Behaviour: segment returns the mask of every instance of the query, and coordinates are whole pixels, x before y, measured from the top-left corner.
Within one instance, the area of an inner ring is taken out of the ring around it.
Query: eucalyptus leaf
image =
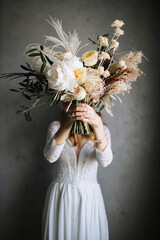
[[[27,54],[33,52],[39,49],[35,48],[33,48],[24,52]]]
[[[31,54],[27,55],[31,57],[40,56],[40,53],[33,53]]]
[[[108,38],[109,34],[103,34],[103,38],[104,37]]]
[[[26,99],[31,100],[31,97],[26,94],[22,92],[22,94]]]
[[[40,72],[44,72],[43,71],[46,65],[46,61],[45,63],[44,61],[41,67]]]
[[[16,114],[19,114],[23,112],[23,110],[20,110],[16,111]]]
[[[46,62],[46,61],[41,51],[40,53],[41,59],[43,63]]]
[[[9,89],[10,91],[19,92],[21,92],[19,90],[15,89]]]
[[[40,49],[43,51],[44,48],[43,45],[40,45]]]
[[[30,69],[22,65],[20,65],[22,69],[27,70],[25,71],[30,71]]]
[[[50,65],[54,64],[52,63],[54,62],[50,60],[46,54],[45,56]]]
[[[89,38],[88,38],[93,44],[100,45],[98,43]]]

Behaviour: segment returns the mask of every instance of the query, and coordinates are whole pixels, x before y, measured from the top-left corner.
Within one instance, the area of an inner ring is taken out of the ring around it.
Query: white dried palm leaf
[[[72,32],[71,34],[70,31],[68,36],[64,31],[62,27],[62,20],[55,19],[55,21],[50,15],[50,21],[46,19],[46,20],[55,30],[59,38],[51,36],[46,36],[45,34],[45,41],[50,41],[54,43],[55,44],[52,48],[52,49],[57,48],[63,49],[62,50],[63,53],[65,49],[66,52],[70,52],[74,55],[76,55],[81,48],[87,45],[87,44],[82,46],[80,49],[79,46],[81,42],[79,39],[78,33],[74,30],[73,34]]]

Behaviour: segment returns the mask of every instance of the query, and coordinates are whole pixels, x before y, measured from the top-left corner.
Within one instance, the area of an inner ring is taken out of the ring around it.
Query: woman
[[[113,155],[111,147],[111,137],[109,129],[105,124],[104,126],[101,117],[96,113],[92,107],[84,103],[72,104],[67,114],[66,111],[66,104],[62,103],[64,108],[62,121],[52,121],[48,129],[46,143],[44,149],[44,155],[47,161],[55,164],[56,170],[56,175],[49,187],[46,196],[42,220],[42,240],[109,240],[107,217],[103,198],[100,185],[97,181],[97,172],[98,166],[107,167],[111,162],[113,158]],[[90,135],[69,134],[75,120],[81,120],[89,123],[92,131]]]

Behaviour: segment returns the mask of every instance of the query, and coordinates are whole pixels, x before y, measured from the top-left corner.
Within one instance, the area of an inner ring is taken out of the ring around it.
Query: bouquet
[[[24,72],[12,73],[5,73],[0,75],[0,78],[7,78],[11,80],[16,78],[21,79],[18,89],[8,89],[21,94],[27,99],[30,100],[34,99],[33,104],[29,107],[25,105],[20,106],[20,109],[16,113],[23,113],[27,122],[32,121],[31,114],[32,109],[46,103],[50,106],[54,103],[58,103],[60,101],[68,102],[68,106],[66,111],[68,111],[72,103],[76,103],[80,102],[85,103],[93,107],[96,113],[99,113],[103,108],[107,111],[109,115],[113,116],[111,108],[114,104],[113,100],[118,99],[121,103],[122,101],[118,94],[124,95],[125,92],[130,92],[132,82],[136,81],[138,77],[144,73],[139,69],[138,64],[142,62],[143,55],[142,51],[130,51],[114,61],[115,55],[119,45],[118,38],[125,33],[121,28],[125,23],[121,20],[115,20],[111,25],[114,29],[113,37],[109,39],[109,34],[98,35],[95,41],[89,38],[88,39],[96,48],[86,52],[80,57],[77,56],[78,52],[89,43],[80,47],[81,42],[75,28],[73,33],[68,32],[68,34],[62,29],[62,21],[51,17],[47,21],[54,29],[59,37],[49,36],[45,36],[45,42],[50,41],[53,45],[48,47],[43,44],[31,44],[26,47],[25,52],[25,56],[27,60],[26,65],[20,65]],[[81,134],[89,134],[90,132],[89,123],[78,120],[75,120],[71,130],[72,133]],[[47,96],[47,101],[39,103],[43,99]]]

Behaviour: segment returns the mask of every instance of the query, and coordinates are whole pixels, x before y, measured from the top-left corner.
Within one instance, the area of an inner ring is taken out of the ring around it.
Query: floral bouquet
[[[125,33],[121,28],[125,23],[121,20],[115,20],[111,25],[114,29],[114,33],[109,42],[109,34],[98,36],[96,42],[88,38],[96,47],[96,49],[84,53],[81,58],[77,56],[78,51],[88,44],[79,47],[81,43],[76,31],[66,34],[62,27],[62,22],[57,19],[50,18],[50,20],[47,20],[55,30],[59,38],[51,36],[45,36],[45,42],[50,41],[53,45],[48,47],[41,44],[31,44],[26,47],[25,51],[25,55],[28,60],[30,60],[30,65],[27,61],[25,66],[21,64],[21,68],[26,72],[18,73],[9,73],[1,74],[0,78],[7,78],[11,79],[20,78],[19,87],[18,89],[9,89],[12,91],[21,93],[26,98],[29,100],[35,98],[31,107],[24,105],[20,106],[20,108],[16,113],[24,113],[25,118],[28,122],[32,121],[31,115],[30,113],[32,109],[46,103],[51,105],[60,101],[68,102],[67,112],[74,101],[76,103],[81,102],[86,103],[92,107],[93,107],[96,113],[100,112],[103,108],[112,116],[113,116],[111,108],[114,105],[113,100],[118,99],[121,103],[122,101],[118,94],[124,95],[125,92],[130,92],[132,82],[136,81],[138,77],[144,73],[138,68],[138,64],[142,62],[142,57],[144,56],[141,51],[135,52],[131,51],[124,55],[114,61],[115,53],[119,45],[118,38]],[[78,120],[75,120],[71,130],[72,133],[81,134],[89,134],[90,132],[89,123]],[[41,99],[47,96],[47,101],[40,103]]]

